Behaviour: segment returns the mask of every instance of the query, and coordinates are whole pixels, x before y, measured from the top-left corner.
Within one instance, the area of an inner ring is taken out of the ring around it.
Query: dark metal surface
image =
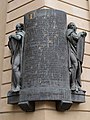
[[[19,52],[20,56],[19,55],[20,62],[20,66],[19,73],[20,71],[19,83],[21,84],[17,84],[17,79],[16,82],[16,86],[14,81],[14,85],[11,90],[11,91],[8,92],[8,104],[18,104],[22,110],[26,111],[27,112],[35,111],[35,101],[44,101],[46,100],[51,101],[55,101],[56,103],[56,109],[59,111],[64,111],[69,109],[73,103],[81,103],[85,102],[85,91],[81,91],[81,85],[80,80],[84,51],[85,38],[86,34],[85,32],[82,32],[78,34],[76,32],[76,27],[74,23],[72,23],[73,27],[71,27],[71,23],[67,26],[67,24],[66,13],[62,11],[51,9],[39,9],[28,13],[24,16],[25,36],[23,40],[23,43],[19,44],[22,46],[23,50]],[[21,87],[18,91],[17,86],[18,85]],[[12,41],[16,38],[12,37]],[[16,57],[15,55],[14,60]],[[11,65],[14,66],[14,64]],[[73,54],[70,53],[72,52]]]
[[[56,104],[56,109],[57,111],[61,111],[64,112],[66,110],[70,109],[71,105],[72,107],[72,102],[68,101],[57,101]]]
[[[23,111],[28,112],[34,112],[35,110],[35,102],[23,101],[24,102],[19,102],[18,104]]]
[[[11,57],[12,71],[12,83],[11,90],[12,92],[16,92],[20,91],[21,85],[21,76],[22,70],[21,72],[22,68],[22,60],[23,46],[25,32],[24,31],[24,27],[22,23],[20,23],[16,25],[16,33],[9,36],[8,46],[11,52]]]
[[[74,91],[81,91],[81,80],[82,66],[84,53],[85,39],[85,38],[87,34],[88,33],[84,32],[77,33],[77,29],[76,25],[72,22],[68,24],[66,34],[67,39],[68,43],[69,55],[69,68],[70,78],[70,82],[71,90]]]
[[[10,104],[18,104],[19,100],[19,92],[15,92],[9,91],[7,95],[8,99],[7,103]]]
[[[25,15],[25,33],[26,31],[24,49],[23,60],[23,64],[22,69],[23,67],[22,82],[22,88],[20,92],[20,100],[22,101],[26,101],[26,100],[30,101],[45,100],[65,100],[70,101],[71,99],[71,93],[69,85],[69,81],[68,62],[68,53],[67,42],[65,34],[66,28],[66,14],[65,12],[51,9],[46,9],[48,10],[43,9],[41,10],[37,10],[29,13]]]
[[[75,103],[84,103],[85,101],[85,92],[87,91],[81,91],[83,90],[76,92],[72,92],[71,94],[72,98],[72,102]]]

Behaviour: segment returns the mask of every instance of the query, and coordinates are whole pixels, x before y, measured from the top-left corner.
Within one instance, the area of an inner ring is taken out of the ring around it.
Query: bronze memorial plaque
[[[71,99],[71,93],[69,83],[68,61],[68,52],[67,41],[65,36],[66,26],[66,13],[61,11],[53,10],[45,10],[41,9],[43,10],[37,10],[29,13],[25,15],[24,23],[25,25],[25,33],[26,31],[24,47],[23,60],[22,66],[23,70],[22,75],[22,89],[20,93],[20,99],[26,101],[49,100],[65,100],[70,101]],[[32,17],[32,18],[30,17],[31,15]]]
[[[11,104],[18,103],[19,106],[25,111],[34,111],[35,109],[35,101],[55,101],[56,103],[56,109],[62,111],[66,110],[70,108],[73,102],[80,103],[84,102],[85,100],[85,91],[84,91],[80,89],[81,87],[80,78],[82,71],[82,66],[84,50],[85,39],[86,33],[84,32],[77,34],[76,30],[76,26],[72,21],[67,27],[67,20],[66,13],[62,11],[51,9],[37,9],[39,10],[32,11],[24,15],[24,27],[20,24],[16,26],[16,35],[11,35],[9,38],[9,43],[8,45],[12,53],[12,57],[11,60],[13,76],[12,81],[12,87],[11,91],[8,92],[8,103]],[[11,46],[15,46],[17,49],[16,54],[12,52],[14,48]],[[81,50],[80,48],[80,44],[82,45]],[[15,64],[18,63],[17,65]]]

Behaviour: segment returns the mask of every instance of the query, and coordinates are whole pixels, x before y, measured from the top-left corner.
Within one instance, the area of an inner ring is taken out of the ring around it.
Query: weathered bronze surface
[[[9,39],[8,46],[11,52],[11,57],[12,71],[12,85],[11,90],[12,92],[16,92],[20,91],[21,84],[20,86],[21,82],[21,73],[22,67],[21,69],[22,65],[22,60],[23,46],[25,31],[24,33],[24,28],[23,24],[20,23],[16,25],[16,33],[9,36]]]
[[[12,82],[13,87],[11,89],[8,93],[8,103],[11,104],[16,104],[16,103],[20,106],[22,110],[27,111],[34,111],[35,109],[35,101],[43,101],[41,100],[55,101],[56,103],[56,109],[59,111],[63,111],[68,110],[71,106],[73,102],[78,103],[86,102],[85,101],[85,91],[81,90],[81,83],[80,78],[82,71],[82,67],[84,52],[84,48],[85,42],[86,32],[82,32],[78,34],[76,32],[76,25],[71,22],[67,27],[67,22],[66,13],[62,11],[51,9],[40,9],[27,13],[24,17],[24,22],[25,32],[22,30],[21,32],[24,33],[19,35],[21,36],[19,40],[20,42],[19,47],[17,43],[17,48],[16,45],[17,42],[18,44],[18,39],[17,34],[19,34],[19,30],[16,31],[16,35],[11,35],[9,38],[9,46],[10,50],[12,50],[10,46],[13,41],[17,41],[13,45],[12,47],[15,47],[15,52],[18,48],[18,50],[15,55],[12,52],[12,57],[11,61],[12,67],[12,71],[15,71],[11,74],[13,75]],[[14,70],[14,66],[16,65],[18,71]],[[16,64],[18,59],[19,62],[18,65]],[[14,80],[15,78],[19,78],[18,79]],[[19,77],[18,76],[19,73]]]
[[[20,100],[23,101],[28,101],[47,100],[65,100],[70,101],[71,99],[71,93],[69,85],[69,81],[68,62],[68,51],[67,42],[65,34],[66,28],[66,13],[61,11],[55,10],[47,10],[43,9],[41,10],[37,10],[29,13],[25,15],[25,24],[24,22],[25,28],[25,33],[26,31],[24,49],[23,58],[23,62],[22,66],[23,70],[22,77],[22,89],[20,92]],[[32,15],[32,19],[31,17]]]
[[[85,39],[85,38],[87,34],[86,32],[81,32],[77,34],[76,32],[77,28],[75,24],[73,22],[69,23],[69,24],[67,28],[66,35],[68,43],[69,53],[69,68],[70,78],[70,82],[71,90],[74,91],[81,91],[81,81],[80,79],[82,71],[82,66],[84,53]]]

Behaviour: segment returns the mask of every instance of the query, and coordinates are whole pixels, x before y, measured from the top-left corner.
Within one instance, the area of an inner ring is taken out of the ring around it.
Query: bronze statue
[[[77,34],[76,29],[77,31],[77,29],[76,25],[72,22],[70,23],[69,23],[67,27],[66,36],[68,41],[69,51],[69,66],[70,78],[70,82],[71,90],[73,91],[77,91],[81,90],[81,85],[80,78],[82,71],[82,66],[84,53],[85,39],[85,38],[87,34],[86,32],[81,32]]]
[[[21,87],[20,83],[21,77],[21,73],[22,67],[21,69],[22,65],[22,54],[23,50],[24,36],[25,34],[24,29],[24,25],[21,23],[20,23],[16,25],[16,33],[9,36],[9,39],[8,46],[11,51],[11,57],[12,71],[12,84],[11,91],[15,92],[19,91]]]

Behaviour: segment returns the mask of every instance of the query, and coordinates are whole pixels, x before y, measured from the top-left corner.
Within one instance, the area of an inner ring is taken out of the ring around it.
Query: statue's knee
[[[15,71],[19,71],[18,70],[17,66],[13,66],[13,70]]]
[[[76,69],[78,68],[78,64],[76,62],[74,65]]]

